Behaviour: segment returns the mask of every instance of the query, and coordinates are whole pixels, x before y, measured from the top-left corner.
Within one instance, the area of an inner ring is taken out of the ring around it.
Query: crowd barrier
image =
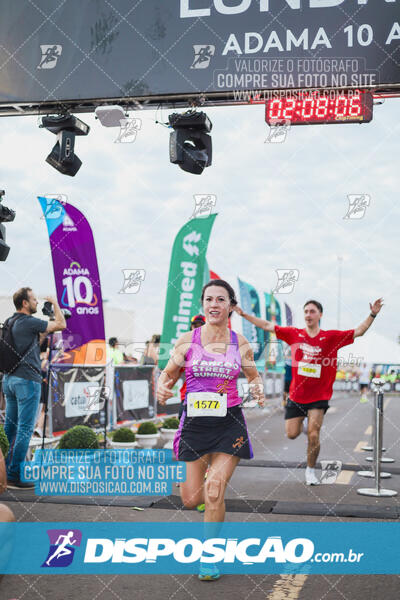
[[[180,405],[180,389],[184,381],[180,378],[173,388],[174,396],[163,406],[156,402],[156,386],[160,372],[158,367],[150,365],[125,365],[101,367],[97,366],[53,364],[51,368],[49,403],[49,434],[62,432],[78,424],[82,424],[101,429],[106,422],[112,428],[124,422],[152,419],[157,416],[178,414]],[[282,374],[267,372],[262,374],[266,399],[270,399],[282,396],[284,382]],[[336,391],[359,392],[360,386],[358,381],[335,380],[333,388]],[[238,380],[238,393],[246,401],[249,393],[247,380],[241,371]],[[383,391],[387,393],[400,393],[400,382],[384,382]],[[4,403],[0,400],[1,420],[4,420]]]
[[[62,432],[80,423],[95,428],[103,428],[106,422],[110,429],[125,422],[146,420],[163,415],[174,415],[179,412],[180,402],[180,389],[184,380],[179,379],[173,389],[174,396],[167,401],[165,405],[160,405],[156,399],[156,391],[157,381],[160,374],[158,367],[150,365],[123,365],[102,367],[78,365],[61,365],[53,364],[51,368],[49,402],[49,420],[50,434]],[[263,378],[265,394],[268,399],[281,395],[283,391],[283,376],[278,374],[264,373]],[[249,390],[247,380],[242,372],[238,379],[238,393],[244,400],[248,400]]]
[[[360,389],[360,385],[359,381],[354,381],[336,380],[333,385],[333,391],[354,391],[358,392]],[[396,393],[400,392],[400,382],[392,382],[386,381],[383,387],[383,391],[389,393]]]
[[[103,367],[82,365],[61,365],[53,364],[51,370],[51,383],[49,399],[49,416],[50,434],[64,431],[77,424],[84,424],[96,428],[102,428],[106,422],[112,428],[124,422],[151,419],[157,416],[177,414],[180,406],[180,388],[183,382],[180,378],[173,389],[174,396],[163,406],[156,402],[156,386],[160,372],[158,367],[150,365],[124,365]],[[283,390],[283,375],[266,371],[262,376],[264,385],[265,396],[269,399],[282,396]],[[335,380],[333,388],[337,391],[359,392],[359,382]],[[242,371],[238,379],[238,394],[244,399],[248,398],[248,383]],[[384,382],[383,392],[400,392],[400,382]]]

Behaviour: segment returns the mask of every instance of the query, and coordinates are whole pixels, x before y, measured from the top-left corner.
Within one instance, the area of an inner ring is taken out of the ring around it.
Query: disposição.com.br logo
[[[80,546],[82,539],[82,533],[80,530],[70,529],[56,529],[52,530],[48,530],[47,533],[49,537],[50,545],[47,557],[41,567],[67,567],[72,563],[74,556],[75,548]]]

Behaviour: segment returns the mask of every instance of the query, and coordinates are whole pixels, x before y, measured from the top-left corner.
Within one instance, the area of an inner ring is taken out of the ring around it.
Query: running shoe
[[[308,468],[307,466],[305,474],[305,479],[306,485],[318,485],[321,483],[320,482],[316,476],[315,473],[314,469]]]
[[[24,482],[19,479],[8,479],[7,482],[7,488],[12,489],[34,489],[35,487],[35,483],[30,481]]]
[[[220,577],[220,573],[218,569],[215,565],[211,564],[201,564],[198,579],[202,581],[211,581],[218,580]]]
[[[364,394],[363,394],[360,399],[360,403],[367,403],[368,401],[368,397]]]
[[[197,505],[196,510],[201,513],[205,511],[205,505],[204,503],[202,504]]]

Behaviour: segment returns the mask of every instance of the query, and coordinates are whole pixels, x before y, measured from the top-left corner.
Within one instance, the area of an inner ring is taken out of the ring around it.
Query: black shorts
[[[369,384],[367,383],[361,383],[359,384],[360,390],[361,391],[365,389],[368,389],[369,388]]]
[[[175,436],[173,445],[175,454],[178,460],[190,462],[196,460],[206,454],[219,452],[236,456],[245,459],[253,458],[253,452],[241,406],[235,406],[227,409],[227,415],[223,417],[187,417],[185,409],[182,415],[179,428]]]
[[[285,411],[285,420],[300,417],[307,417],[308,410],[313,409],[323,409],[325,414],[329,407],[328,401],[324,400],[308,403],[297,403],[288,398]]]

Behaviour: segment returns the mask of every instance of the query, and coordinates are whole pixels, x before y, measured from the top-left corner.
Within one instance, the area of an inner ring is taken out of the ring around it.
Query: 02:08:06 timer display
[[[373,96],[371,92],[360,91],[359,90],[336,93],[306,93],[297,97],[290,96],[272,99],[266,102],[266,114],[265,119],[268,125],[273,125],[288,122],[292,125],[345,123],[366,123],[372,121],[373,109]]]

